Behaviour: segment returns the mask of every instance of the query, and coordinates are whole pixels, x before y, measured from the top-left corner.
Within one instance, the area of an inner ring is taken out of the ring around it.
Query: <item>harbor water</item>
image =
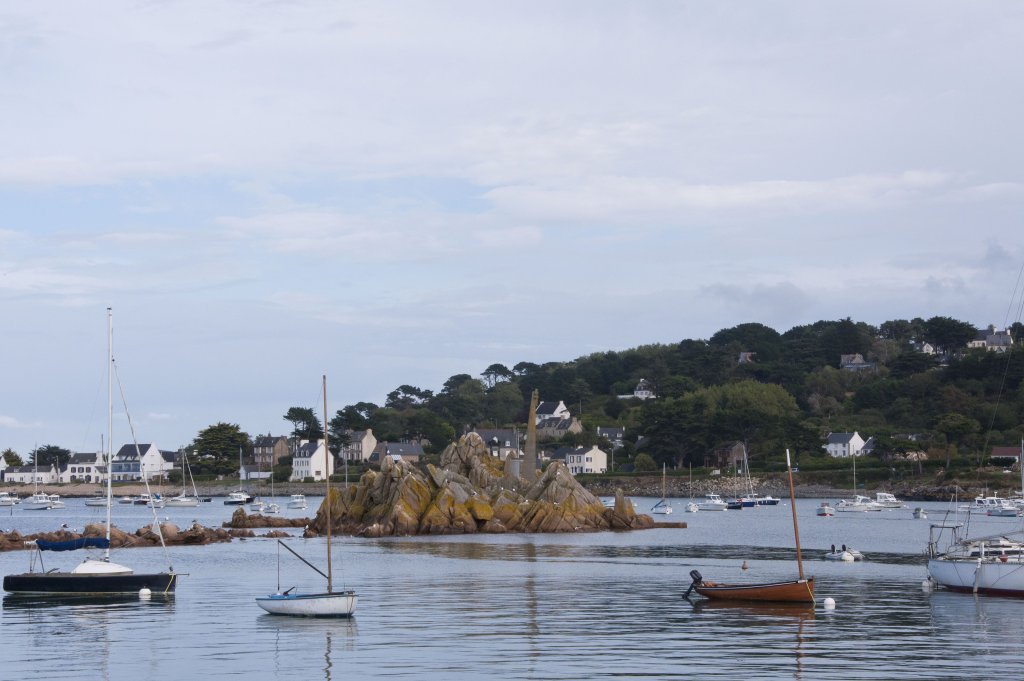
[[[816,577],[817,607],[723,605],[683,597],[693,568],[714,581],[769,581],[795,578],[796,566],[789,504],[723,512],[682,513],[685,500],[674,500],[675,514],[655,519],[689,523],[689,527],[563,535],[492,535],[377,539],[335,538],[333,556],[336,589],[356,589],[360,603],[352,620],[310,620],[270,616],[255,606],[254,597],[295,586],[298,591],[323,590],[323,579],[267,538],[236,540],[226,545],[116,550],[113,559],[143,572],[172,568],[183,574],[173,599],[65,600],[5,596],[0,613],[0,647],[4,679],[100,679],[157,681],[186,678],[302,679],[419,678],[459,679],[752,678],[960,679],[1017,676],[1024,637],[1024,601],[923,589],[928,524],[942,517],[946,504],[923,504],[931,520],[914,520],[910,508],[816,517],[819,500],[797,500],[805,572]],[[0,528],[28,533],[101,520],[106,510],[86,507],[81,499],[67,499],[67,509],[47,511],[0,508]],[[185,528],[193,521],[217,527],[235,510],[215,500],[190,509],[160,509],[156,512]],[[117,506],[113,522],[128,532],[153,521],[146,507]],[[325,541],[295,537],[289,545],[315,564],[325,566]],[[840,563],[821,559],[832,544],[853,546],[865,555],[864,562]],[[1019,530],[1018,518],[974,519],[973,533]],[[28,551],[0,553],[0,573],[26,571]],[[81,556],[47,554],[45,568],[70,569]],[[285,509],[285,516],[312,516],[320,500],[312,497],[307,511]],[[639,511],[648,511],[656,500],[636,499]],[[835,599],[835,611],[823,608],[824,598]]]

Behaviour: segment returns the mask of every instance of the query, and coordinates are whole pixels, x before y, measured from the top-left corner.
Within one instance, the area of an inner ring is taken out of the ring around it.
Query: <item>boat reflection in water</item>
[[[314,665],[309,655],[313,640],[322,639],[324,652],[321,664],[315,666],[322,671],[325,681],[331,681],[335,670],[335,663],[331,655],[336,652],[354,652],[358,628],[355,618],[326,620],[322,619],[277,617],[265,615],[258,618],[259,627],[274,630],[274,678],[314,678]],[[298,659],[303,661],[300,666],[296,667]],[[342,673],[337,678],[345,678],[346,674]]]

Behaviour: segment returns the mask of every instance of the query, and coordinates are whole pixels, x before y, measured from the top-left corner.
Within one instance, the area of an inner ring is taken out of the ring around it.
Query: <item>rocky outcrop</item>
[[[301,528],[308,525],[310,521],[308,518],[288,518],[276,516],[267,516],[260,514],[246,514],[243,508],[239,507],[234,511],[230,520],[222,523],[222,527],[238,529],[271,527],[275,528],[284,527]]]
[[[0,533],[0,551],[31,549],[35,540],[58,541],[68,541],[84,537],[100,538],[106,535],[105,524],[95,523],[86,525],[81,533],[67,530],[22,535],[16,531]],[[195,523],[185,531],[170,523],[163,523],[160,527],[166,545],[202,545],[219,542],[231,542],[232,535],[227,530],[205,527]],[[111,548],[117,548],[160,546],[160,537],[152,526],[144,526],[131,535],[115,527],[111,528]]]
[[[373,537],[394,535],[523,532],[567,532],[618,529],[639,529],[654,526],[650,516],[636,514],[619,492],[615,508],[606,509],[600,500],[580,485],[561,462],[553,462],[531,481],[516,475],[513,461],[502,462],[491,455],[477,433],[468,433],[442,453],[439,467],[428,464],[424,470],[403,461],[384,460],[379,472],[369,471],[345,491],[332,489],[305,532],[306,537],[325,534],[329,513],[332,531]]]

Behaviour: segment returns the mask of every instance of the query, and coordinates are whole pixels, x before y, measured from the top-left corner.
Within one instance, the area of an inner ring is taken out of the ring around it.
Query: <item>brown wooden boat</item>
[[[814,603],[814,577],[791,581],[768,583],[742,584],[726,584],[704,581],[698,571],[694,570],[690,572],[693,582],[690,588],[708,599],[716,599],[740,601],[787,602],[800,603]]]
[[[702,575],[696,570],[691,570],[690,574],[692,582],[684,597],[688,597],[692,591],[710,599],[742,601],[814,603],[814,577],[804,578],[795,504],[795,498],[789,450],[786,454],[797,559],[798,573],[798,580],[767,583],[743,584],[728,584],[703,581]]]

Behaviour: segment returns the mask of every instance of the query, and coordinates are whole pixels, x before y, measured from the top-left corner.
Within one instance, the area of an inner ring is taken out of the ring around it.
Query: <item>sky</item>
[[[114,352],[124,399],[116,404],[113,441],[130,442],[126,413],[139,441],[174,450],[215,422],[236,423],[249,434],[287,434],[289,406],[319,407],[321,375],[327,374],[329,412],[359,401],[379,403],[402,383],[437,391],[452,374],[478,375],[492,363],[568,361],[594,352],[709,337],[721,329],[756,321],[783,332],[797,325],[847,318],[868,323],[942,315],[976,324],[1004,326],[1023,259],[1024,4],[1008,2],[887,1],[386,2],[204,0],[197,2],[108,0],[104,2],[0,2],[0,444],[22,454],[49,443],[76,451],[97,451],[106,432],[106,307],[113,308]]]

